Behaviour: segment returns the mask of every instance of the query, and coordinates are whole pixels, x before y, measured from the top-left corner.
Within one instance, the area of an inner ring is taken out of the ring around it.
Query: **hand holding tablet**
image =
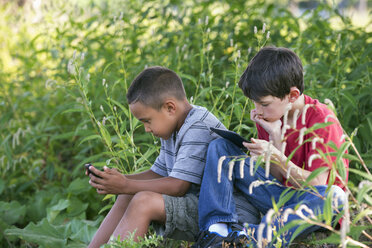
[[[235,132],[228,130],[220,129],[211,127],[210,130],[214,132],[223,138],[227,139],[228,140],[237,146],[242,149],[247,149],[243,144],[243,142],[248,142],[247,140]]]

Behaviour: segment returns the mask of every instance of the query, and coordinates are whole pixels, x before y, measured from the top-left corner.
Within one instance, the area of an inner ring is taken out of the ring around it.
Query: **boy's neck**
[[[301,94],[297,99],[296,101],[292,103],[292,109],[289,111],[288,116],[288,123],[293,123],[293,117],[294,113],[298,108],[299,112],[300,113],[301,113],[305,105],[305,99],[304,94]],[[297,117],[297,119],[299,115],[298,113]]]
[[[186,100],[180,104],[179,109],[180,109],[178,121],[177,122],[176,131],[179,131],[182,126],[183,125],[186,118],[192,108],[192,105]]]

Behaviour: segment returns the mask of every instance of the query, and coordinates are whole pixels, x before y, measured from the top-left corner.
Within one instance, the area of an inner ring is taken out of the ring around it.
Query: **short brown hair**
[[[159,110],[162,106],[166,97],[172,96],[179,100],[182,100],[186,98],[186,94],[184,88],[181,78],[173,71],[167,68],[158,66],[150,67],[145,69],[140,73],[136,77],[132,82],[130,86],[126,95],[129,104],[139,102],[145,105],[153,108]]]

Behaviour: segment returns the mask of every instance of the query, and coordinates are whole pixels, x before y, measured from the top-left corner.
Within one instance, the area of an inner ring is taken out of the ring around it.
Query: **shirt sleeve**
[[[160,142],[162,142],[160,151],[159,155],[156,159],[154,163],[151,168],[152,171],[160,175],[165,177],[168,176],[167,167],[166,168],[164,146],[163,141]]]
[[[173,168],[169,176],[200,185],[205,165],[207,149],[209,144],[216,136],[212,135],[211,132],[205,123],[199,121],[192,124],[188,130],[184,134],[179,143],[179,147]]]

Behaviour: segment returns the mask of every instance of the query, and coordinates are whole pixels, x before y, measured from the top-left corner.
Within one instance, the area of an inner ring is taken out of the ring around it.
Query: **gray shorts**
[[[154,222],[153,226],[157,234],[169,238],[179,240],[194,241],[197,239],[199,231],[198,220],[198,196],[191,193],[189,193],[182,197],[174,197],[167,195],[163,195],[165,205],[166,217],[166,223],[163,225]],[[260,222],[260,214],[258,210],[252,206],[240,192],[234,192],[234,198],[236,205],[236,210],[240,221],[232,226],[233,229],[242,229],[244,223],[257,224]]]

